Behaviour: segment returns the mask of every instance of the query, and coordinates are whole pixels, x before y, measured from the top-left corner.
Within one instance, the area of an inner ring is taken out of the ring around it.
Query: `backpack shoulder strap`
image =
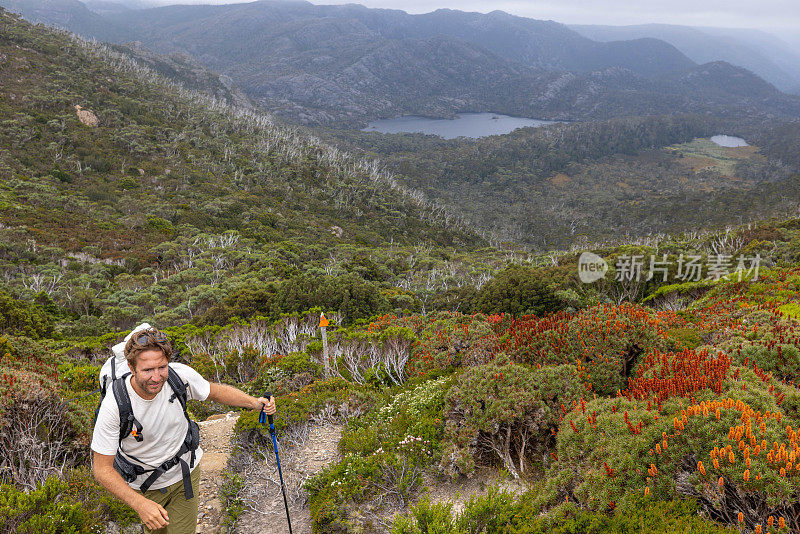
[[[109,383],[116,379],[115,364],[114,360],[116,356],[112,355],[106,362],[110,367],[110,378],[108,374],[103,374],[99,377],[101,397],[100,399],[101,403],[106,394]]]
[[[120,423],[119,440],[121,444],[123,439],[131,435],[138,441],[143,441],[141,434],[142,426],[135,418],[132,407],[126,384],[126,375],[118,378],[112,382],[112,390],[119,410],[120,418]]]
[[[167,380],[174,393],[169,400],[172,402],[177,398],[181,405],[184,412],[188,420],[187,407],[188,394],[187,391],[187,384],[185,384],[181,378],[171,365],[168,368],[168,376]]]

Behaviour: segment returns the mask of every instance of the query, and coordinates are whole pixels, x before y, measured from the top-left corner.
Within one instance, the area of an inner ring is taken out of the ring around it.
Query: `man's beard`
[[[149,394],[158,394],[163,387],[164,382],[160,381],[156,382],[152,380],[141,380],[134,377],[137,385],[141,390]]]

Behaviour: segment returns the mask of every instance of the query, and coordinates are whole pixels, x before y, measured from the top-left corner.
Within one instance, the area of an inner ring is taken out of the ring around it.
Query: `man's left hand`
[[[263,411],[268,415],[274,415],[276,412],[275,397],[271,396],[268,401],[265,397],[257,398],[257,405],[255,409],[261,410],[263,406]]]

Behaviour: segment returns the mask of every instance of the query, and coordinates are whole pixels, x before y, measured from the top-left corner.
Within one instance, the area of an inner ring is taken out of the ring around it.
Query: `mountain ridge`
[[[211,69],[231,77],[256,103],[293,122],[358,127],[373,119],[408,114],[448,117],[460,112],[487,111],[547,119],[602,120],[613,116],[693,112],[736,113],[800,116],[800,100],[778,93],[771,95],[734,93],[727,84],[733,70],[713,87],[713,77],[689,91],[677,86],[678,74],[692,72],[698,66],[671,45],[654,39],[596,43],[559,23],[522,18],[496,11],[486,15],[446,9],[414,16],[398,10],[373,10],[360,5],[318,6],[304,2],[259,1],[254,3],[207,6],[166,6],[107,16],[116,27],[124,23],[127,29],[117,40],[137,40],[159,54],[186,53]],[[757,81],[746,81],[745,87],[758,87]]]
[[[649,37],[657,38],[671,44],[697,63],[705,63],[716,60],[722,60],[751,70],[783,91],[797,94],[800,90],[800,56],[777,37],[754,30],[743,30],[697,27],[663,24],[644,24],[625,26],[591,25],[568,25],[573,29],[587,37],[600,41]]]

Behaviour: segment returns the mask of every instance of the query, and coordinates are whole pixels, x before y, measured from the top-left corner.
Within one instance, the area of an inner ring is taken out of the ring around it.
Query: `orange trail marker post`
[[[330,377],[330,365],[328,353],[328,348],[326,328],[330,324],[326,317],[321,313],[320,318],[319,328],[320,327],[323,345],[323,361],[325,377],[328,378]]]

